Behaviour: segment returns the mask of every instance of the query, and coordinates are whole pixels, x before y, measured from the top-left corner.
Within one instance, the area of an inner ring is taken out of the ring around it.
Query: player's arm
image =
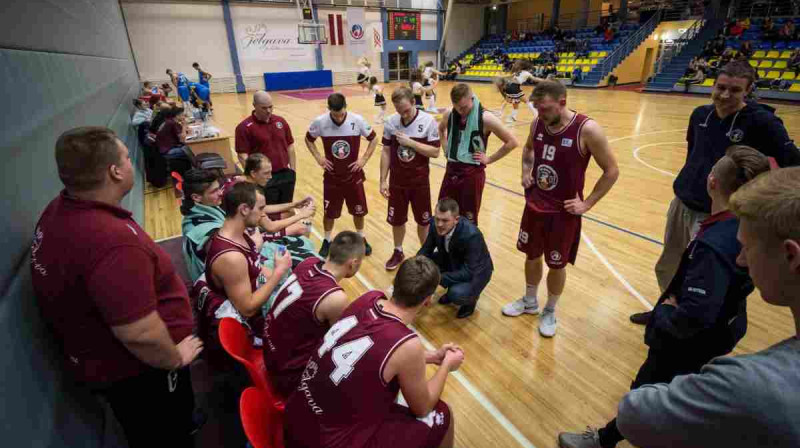
[[[313,140],[308,132],[305,138],[305,142],[306,146],[319,165],[319,166],[328,171],[333,171],[333,164],[323,156],[320,153],[316,146],[315,141],[315,137]]]
[[[295,148],[293,143],[287,147],[287,151],[288,155],[290,169],[291,169],[296,172],[297,161]]]
[[[361,167],[365,166],[374,153],[378,143],[378,137],[373,134],[372,140],[368,140],[369,144],[366,151],[362,157],[363,161],[360,165]]]
[[[409,147],[416,151],[416,152],[429,158],[437,158],[439,154],[439,149],[438,147],[422,143],[412,139],[409,137],[399,132],[396,136],[399,143],[403,146]]]
[[[380,192],[385,198],[389,198],[389,176],[391,156],[391,145],[384,143],[381,154],[380,175]]]
[[[483,115],[484,124],[484,128],[495,134],[504,144],[496,151],[492,155],[485,158],[485,164],[489,165],[501,159],[510,153],[514,149],[519,146],[518,140],[516,138],[501,122],[499,118],[493,114],[485,111]]]
[[[205,71],[203,72],[207,82],[211,80],[213,76],[208,72]]]
[[[447,145],[448,137],[448,126],[451,110],[449,109],[442,114],[442,119],[438,125],[439,134],[442,142],[442,150],[446,153],[448,149]]]
[[[239,124],[235,130],[235,150],[237,154],[238,159],[242,169],[245,167],[246,161],[251,150],[250,142],[249,142],[247,134],[246,129],[243,124]]]
[[[328,326],[331,326],[338,321],[342,313],[349,303],[346,294],[341,289],[330,294],[321,301],[316,308],[315,315],[318,321],[327,323]]]
[[[583,201],[583,205],[575,204],[575,208],[567,204],[572,201],[565,201],[565,207],[569,213],[582,214],[589,210],[607,194],[619,177],[619,168],[615,157],[613,153],[610,149],[608,141],[602,129],[598,123],[592,120],[586,123],[582,129],[581,138],[586,145],[586,149],[590,152],[596,162],[603,172],[602,176],[598,179],[590,195]]]
[[[259,226],[263,228],[268,233],[276,233],[281,231],[296,223],[309,218],[315,214],[315,207],[305,207],[300,209],[297,213],[292,216],[279,220],[270,220],[268,216],[264,216],[259,222]],[[283,212],[281,211],[267,211],[267,213],[275,214]]]
[[[521,183],[524,189],[527,189],[533,185],[533,171],[535,160],[534,142],[535,122],[530,125],[529,135],[528,136],[522,152],[522,168]]]
[[[284,273],[288,271],[291,265],[291,257],[287,250],[281,257],[276,251],[275,260],[275,267],[273,275],[269,277],[266,283],[253,292],[250,281],[247,260],[241,252],[228,252],[219,256],[212,266],[212,274],[221,281],[226,296],[241,315],[247,318],[256,314],[271,295]]]
[[[447,352],[441,366],[430,380],[426,380],[426,353],[419,338],[413,338],[400,346],[391,357],[384,372],[384,380],[391,379],[396,375],[400,385],[401,391],[413,414],[418,417],[423,417],[432,411],[440,399],[449,372],[457,370],[463,360],[463,352],[459,351]]]

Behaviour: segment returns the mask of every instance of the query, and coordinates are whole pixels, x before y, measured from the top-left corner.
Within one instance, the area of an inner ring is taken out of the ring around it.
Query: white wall
[[[475,6],[460,4],[454,4],[452,11],[448,11],[450,21],[447,32],[445,45],[448,61],[470,47],[482,37],[482,33],[484,26],[484,11],[482,6]]]
[[[434,63],[434,67],[438,69],[437,56],[437,52],[433,51],[419,51],[417,57],[418,66],[421,67],[427,62],[429,61]]]
[[[431,14],[421,13],[421,40],[437,40],[437,14]]]
[[[197,61],[207,71],[213,75],[212,85],[225,79],[233,79],[233,69],[227,42],[227,38],[221,5],[183,4],[122,3],[131,43],[139,71],[141,80],[165,81],[169,79],[164,72],[168,68],[185,73],[190,79],[196,79],[196,72],[190,64]]]

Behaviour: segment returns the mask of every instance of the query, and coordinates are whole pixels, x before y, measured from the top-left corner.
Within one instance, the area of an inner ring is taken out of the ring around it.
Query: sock
[[[435,104],[435,96],[432,96],[429,101],[429,107],[430,109],[434,109],[436,107]]]
[[[364,237],[363,229],[356,229],[356,233],[361,236]]]
[[[513,109],[511,113],[511,118],[515,120],[518,114],[518,110],[517,109]]]
[[[526,285],[526,291],[523,297],[524,301],[530,303],[537,303],[538,285]]]
[[[527,105],[531,112],[534,113],[535,113],[535,109],[533,104],[532,102],[528,102]]]
[[[395,249],[396,251],[403,252],[403,250],[402,246],[396,246]]]
[[[560,295],[558,295],[548,294],[548,300],[546,305],[545,308],[546,311],[555,311],[555,307],[560,297]]]
[[[332,231],[325,231],[324,236],[324,241],[328,241],[329,242],[331,241],[331,237]]]

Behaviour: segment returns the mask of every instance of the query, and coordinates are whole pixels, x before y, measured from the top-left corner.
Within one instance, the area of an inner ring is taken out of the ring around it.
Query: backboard
[[[327,44],[328,42],[326,31],[324,25],[312,22],[304,22],[298,24],[298,43],[303,44]]]

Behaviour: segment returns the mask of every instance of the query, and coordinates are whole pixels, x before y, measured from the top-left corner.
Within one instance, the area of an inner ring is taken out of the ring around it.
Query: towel
[[[480,165],[473,158],[474,152],[487,152],[483,140],[483,123],[482,116],[484,109],[476,95],[473,95],[473,99],[474,105],[466,120],[466,124],[463,130],[459,127],[461,121],[461,117],[455,109],[452,110],[449,118],[448,129],[448,146],[447,157],[448,161],[457,162],[473,165]],[[462,134],[467,135],[469,138],[463,138]]]
[[[182,224],[182,233],[184,237],[183,248],[183,253],[190,276],[193,283],[205,272],[205,252],[203,248],[210,237],[221,227],[224,222],[225,216],[221,208],[217,207],[207,206],[201,204],[195,203],[188,214],[183,217]]]

